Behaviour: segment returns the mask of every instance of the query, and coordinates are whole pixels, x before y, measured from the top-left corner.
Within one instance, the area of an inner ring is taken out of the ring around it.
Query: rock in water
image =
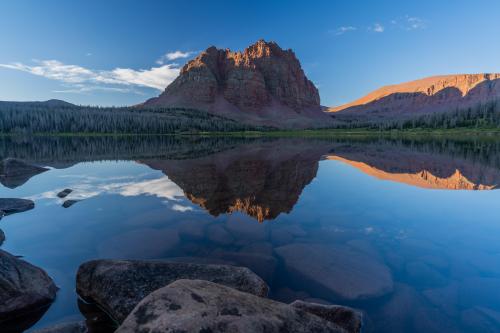
[[[5,235],[3,231],[3,230],[0,229],[0,246],[2,245],[5,240]]]
[[[77,274],[77,291],[82,298],[89,301],[94,301],[117,321],[121,323],[132,310],[142,299],[155,290],[163,287],[178,279],[196,279],[212,281],[249,293],[259,296],[267,296],[268,287],[263,280],[247,268],[224,265],[210,265],[175,262],[155,261],[96,260],[81,264]]]
[[[32,265],[4,251],[0,250],[0,327],[1,322],[32,311],[49,304],[55,299],[57,288],[52,280],[43,270]]]
[[[69,323],[63,323],[52,326],[38,330],[33,331],[32,333],[87,333],[88,331],[86,324],[83,322],[73,322]]]
[[[210,112],[253,123],[265,125],[300,127],[319,120],[328,121],[329,117],[325,116],[321,110],[318,89],[305,75],[297,58],[292,50],[283,50],[276,43],[260,40],[241,52],[236,52],[210,47],[185,65],[178,76],[159,97],[145,101],[144,106],[185,107],[206,110]]]
[[[178,280],[150,294],[138,304],[117,330],[116,333],[133,332],[236,332],[288,332],[292,333],[297,332],[346,332],[341,328],[333,323],[289,305],[239,291],[232,288],[211,282],[199,280]]]
[[[4,212],[6,215],[26,211],[34,208],[34,202],[30,200],[25,199],[9,198],[0,198],[0,212]]]
[[[57,194],[57,197],[61,198],[65,198],[67,196],[72,192],[74,191],[71,189],[65,189],[61,191]]]
[[[63,208],[68,208],[72,206],[81,200],[76,200],[70,199],[65,201],[64,201],[62,205]]]
[[[349,248],[319,244],[298,243],[275,248],[276,253],[283,259],[292,279],[295,274],[300,280],[306,279],[321,292],[327,292],[348,299],[360,299],[381,296],[393,290],[393,282],[391,274],[388,268],[376,258]]]
[[[29,164],[21,160],[13,158],[6,158],[0,162],[0,182],[5,186],[9,188],[15,188],[22,185],[26,182],[32,177],[45,171],[50,170],[49,169]]]
[[[337,305],[328,305],[306,302],[298,300],[290,304],[291,306],[313,314],[338,325],[350,333],[357,333],[361,332],[362,322],[362,314],[358,311],[348,307]]]

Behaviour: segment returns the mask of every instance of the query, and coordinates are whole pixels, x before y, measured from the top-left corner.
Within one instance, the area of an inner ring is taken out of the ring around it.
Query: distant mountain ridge
[[[212,46],[207,49],[185,65],[178,76],[159,97],[146,101],[143,106],[184,107],[195,108],[230,117],[234,119],[255,124],[269,124],[281,127],[301,127],[310,126],[328,119],[321,111],[318,89],[314,85],[305,75],[297,58],[292,50],[283,50],[276,43],[260,40],[241,52],[234,52],[228,49],[218,49]]]
[[[417,114],[448,111],[470,107],[495,100],[500,98],[500,73],[484,73],[482,74],[466,74],[434,76],[418,80],[383,87],[372,92],[359,99],[344,105],[328,108],[327,111],[341,114],[374,115],[392,115]]]
[[[16,101],[0,101],[0,105],[10,105],[8,104],[20,106],[19,105],[35,106],[37,105],[59,107],[74,107],[77,105],[62,100],[54,99],[49,99],[51,100],[43,101],[28,101],[24,102]]]

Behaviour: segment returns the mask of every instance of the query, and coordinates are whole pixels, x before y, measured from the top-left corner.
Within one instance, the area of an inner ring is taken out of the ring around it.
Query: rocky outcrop
[[[216,282],[258,296],[267,296],[268,288],[264,281],[247,268],[222,265],[209,265],[175,262],[153,261],[98,260],[82,263],[77,274],[77,293],[86,300],[95,302],[117,321],[121,323],[132,310],[142,299],[155,290],[163,287],[179,279],[201,279]]]
[[[15,188],[22,185],[28,181],[32,177],[48,170],[47,168],[40,167],[35,165],[31,165],[21,160],[13,158],[6,158],[0,162],[0,183],[9,188]]]
[[[4,251],[0,250],[0,327],[3,321],[11,320],[17,317],[38,309],[43,306],[49,304],[55,299],[57,288],[52,280],[43,270],[28,263]]]
[[[218,284],[206,281],[196,280],[179,280],[152,293],[140,302],[117,330],[116,333],[131,332],[264,332],[340,332],[346,332],[344,329],[334,323],[295,307],[246,293]]]
[[[171,83],[159,97],[148,100],[144,105],[151,106],[185,107],[205,110],[237,119],[258,123],[265,124],[272,120],[274,125],[285,126],[300,126],[298,119],[311,123],[316,119],[324,119],[320,107],[320,97],[317,89],[311,81],[307,79],[296,56],[292,50],[283,50],[276,43],[260,40],[254,44],[248,47],[242,52],[234,52],[227,49],[218,49],[212,46],[190,61],[183,67],[178,78]]]
[[[374,91],[363,97],[350,103],[341,106],[328,108],[328,112],[338,112],[342,115],[373,115],[378,117],[382,116],[449,111],[474,106],[480,103],[485,103],[500,98],[500,74],[496,73],[486,74],[468,74],[435,76],[395,85],[386,86]]]
[[[0,198],[0,213],[2,216],[1,212],[2,212],[6,215],[22,212],[29,210],[34,208],[34,202],[30,200],[26,199],[8,198]]]

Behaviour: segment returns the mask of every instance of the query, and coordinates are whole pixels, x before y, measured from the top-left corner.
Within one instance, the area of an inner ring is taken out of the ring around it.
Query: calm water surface
[[[1,178],[0,197],[30,198],[35,201],[36,209],[2,218],[0,225],[7,238],[2,248],[46,270],[60,288],[55,302],[30,329],[39,328],[58,322],[78,320],[90,315],[78,304],[75,289],[76,270],[83,261],[98,258],[150,259],[154,258],[235,264],[249,267],[271,285],[271,298],[287,302],[300,299],[349,305],[365,311],[365,332],[500,332],[500,190],[500,141],[475,139],[465,140],[338,139],[334,140],[266,139],[178,139],[162,137],[132,138],[93,137],[89,138],[5,138],[0,141],[0,158],[15,157],[36,164],[51,167],[49,171],[23,178]],[[66,187],[74,190],[65,200],[55,195]],[[80,200],[68,208],[62,206],[66,199]]]

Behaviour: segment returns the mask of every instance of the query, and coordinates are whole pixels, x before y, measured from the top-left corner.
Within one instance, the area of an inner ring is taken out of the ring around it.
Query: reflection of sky
[[[169,200],[176,201],[183,196],[182,190],[165,176],[155,179],[143,179],[141,178],[151,176],[148,174],[142,174],[144,175],[100,178],[96,177],[87,177],[70,182],[66,185],[74,191],[65,198],[69,199],[81,200],[105,194],[116,194],[124,196],[129,196],[150,195]],[[29,197],[31,200],[50,199],[58,199],[57,193],[64,188],[58,188]]]
[[[181,189],[161,172],[134,162],[109,162],[81,163],[66,169],[54,169],[34,177],[21,187],[14,189],[0,188],[0,197],[32,197],[37,202],[34,210],[6,217],[0,223],[7,236],[3,249],[26,257],[28,261],[47,270],[60,288],[57,300],[39,323],[38,327],[67,316],[77,316],[78,312],[75,305],[74,282],[76,271],[80,263],[93,258],[162,258],[174,256],[204,255],[208,256],[223,253],[251,255],[251,248],[270,248],[271,256],[276,248],[292,242],[329,245],[348,253],[362,253],[367,263],[377,262],[390,269],[395,283],[395,295],[405,295],[405,290],[410,290],[415,296],[407,296],[409,301],[418,303],[420,313],[434,313],[435,307],[431,306],[426,295],[450,287],[458,289],[459,299],[444,298],[443,303],[465,309],[481,306],[500,313],[500,242],[500,221],[497,210],[500,191],[461,191],[431,190],[374,178],[351,166],[335,161],[320,161],[316,179],[305,187],[297,203],[289,214],[280,214],[276,220],[260,224],[241,213],[213,217],[186,199]],[[207,241],[208,231],[224,228],[235,241],[226,248]],[[392,294],[370,307],[361,302],[352,305],[368,311],[377,318],[388,320],[383,312]],[[62,208],[56,194],[65,187],[75,190],[67,198],[84,200],[67,209]],[[300,230],[295,239],[280,236],[296,229]],[[441,309],[436,321],[460,319],[449,319]],[[415,313],[413,308],[402,308],[401,313]],[[281,271],[276,277],[288,276]],[[258,260],[259,267],[266,264]]]

